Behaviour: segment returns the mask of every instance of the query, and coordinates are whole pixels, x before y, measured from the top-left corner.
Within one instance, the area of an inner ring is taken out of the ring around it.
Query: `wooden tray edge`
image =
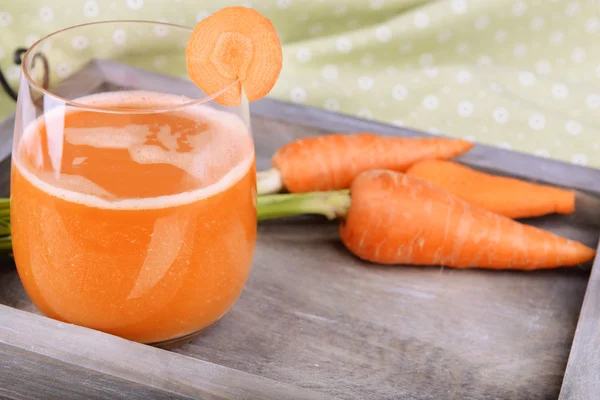
[[[560,393],[559,400],[588,400],[597,398],[600,394],[600,381],[599,377],[600,365],[600,260],[597,256],[592,267],[582,306],[564,375]],[[596,250],[600,253],[600,244]]]
[[[595,259],[572,346],[560,394],[560,400],[587,399],[600,392],[600,381],[595,376],[600,367],[600,304],[600,283],[599,260]],[[555,185],[600,194],[600,170],[549,159],[540,158],[527,154],[480,144],[476,144],[472,151],[459,158],[465,164]],[[253,114],[303,125],[344,132],[372,131],[384,134],[411,136],[432,136],[427,133],[336,113],[316,108],[269,99],[263,99],[251,105]],[[204,369],[196,370],[181,389],[198,391],[192,379],[199,381],[196,372],[204,371],[208,377],[213,370],[217,371],[214,382],[209,382],[208,394],[213,387],[220,393],[226,393],[229,389],[241,398],[256,393],[248,393],[248,388],[236,384],[237,375],[250,380],[255,379],[260,382],[255,388],[265,391],[261,398],[328,398],[314,392],[305,392],[307,397],[301,397],[290,390],[300,389],[224,367],[168,352],[161,352],[196,362]],[[77,73],[94,75],[114,84],[123,85],[132,83],[123,81],[123,69],[130,69],[129,77],[134,76],[137,83],[151,90],[154,82],[162,81],[161,87],[167,79],[174,90],[183,95],[189,92],[189,82],[180,78],[166,76],[104,60],[90,63]],[[22,321],[29,327],[41,318],[53,322],[57,321],[0,305],[0,316],[9,310],[17,320]],[[111,339],[104,339],[107,345],[123,349],[122,339],[83,328],[62,324],[77,329],[83,329],[85,333],[77,332],[79,342],[86,343],[85,335],[103,335]],[[16,345],[6,342],[17,334],[26,332],[1,325],[0,330],[0,342],[14,347]],[[7,158],[12,150],[12,139],[0,145],[0,160]],[[157,352],[162,351],[132,342],[124,341],[132,346],[134,352],[144,353],[143,349],[152,349]],[[132,382],[139,378],[145,384],[156,375],[132,376]],[[21,342],[21,348],[37,352],[36,343],[30,346]],[[273,387],[283,387],[283,394],[273,397]],[[68,335],[72,331],[54,327],[53,332]],[[67,360],[78,356],[67,351],[62,355]],[[45,351],[55,351],[58,360],[62,349],[53,349],[49,346]],[[1,123],[14,124],[14,114]],[[91,356],[87,361],[90,369],[95,369]],[[176,360],[180,368],[186,369],[184,361]],[[168,382],[164,382],[164,390],[169,390]],[[99,357],[100,362],[113,362]],[[160,369],[149,372],[156,374]],[[42,340],[41,344],[50,345]]]
[[[0,314],[2,321],[0,325],[0,355],[10,347],[20,349],[96,372],[102,375],[113,376],[145,386],[159,389],[182,396],[197,398],[208,396],[223,399],[330,399],[331,397],[201,360],[130,341],[94,330],[60,322],[49,318],[12,308],[4,305],[0,305]],[[30,371],[22,370],[18,372],[21,378]],[[30,379],[41,379],[32,373]]]

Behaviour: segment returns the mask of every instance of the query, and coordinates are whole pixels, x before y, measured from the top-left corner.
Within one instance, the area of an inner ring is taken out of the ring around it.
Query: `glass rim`
[[[161,25],[181,29],[190,33],[194,30],[187,26],[164,22],[148,20],[103,20],[70,26],[53,32],[41,38],[32,44],[23,55],[21,66],[21,72],[27,81],[29,86],[34,88],[42,93],[66,104],[83,110],[99,112],[107,112],[125,114],[139,113],[141,110],[145,113],[174,111],[185,107],[203,104],[213,101],[216,98],[225,93],[241,81],[239,78],[216,93],[200,99],[192,99],[188,101],[170,106],[154,107],[149,107],[142,110],[133,109],[129,110],[95,106],[67,99],[55,93],[53,93],[51,89],[47,89],[33,80],[27,71],[26,67],[28,60],[32,55],[32,51],[49,39],[64,32],[92,25],[115,24],[131,23]],[[144,90],[143,88],[133,90]]]

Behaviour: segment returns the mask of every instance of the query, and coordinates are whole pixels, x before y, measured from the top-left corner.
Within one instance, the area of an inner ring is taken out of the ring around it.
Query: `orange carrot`
[[[276,191],[283,186],[293,193],[301,193],[315,191],[334,190],[348,188],[355,177],[362,172],[372,169],[387,169],[403,172],[417,162],[430,159],[448,159],[459,155],[471,149],[474,144],[464,140],[444,138],[406,138],[387,136],[370,133],[340,134],[335,133],[321,136],[299,139],[284,146],[276,152],[272,159],[274,169],[258,173],[258,193],[263,194]]]
[[[573,266],[591,260],[596,252],[582,244],[518,222],[472,205],[428,182],[412,176],[387,170],[372,170],[360,174],[353,182],[349,191],[320,192],[300,194],[285,194],[261,196],[258,201],[258,220],[301,214],[322,214],[331,218],[344,218],[339,229],[341,240],[349,250],[361,259],[380,264],[439,265],[460,268],[478,268],[528,270]]]
[[[443,188],[462,199],[472,204],[510,218],[519,218],[534,217],[553,213],[566,214],[572,213],[575,208],[575,192],[564,190],[548,186],[539,185],[511,178],[496,176],[477,171],[453,162],[433,160],[418,163],[414,165],[408,170],[407,174],[421,178]]]
[[[226,88],[238,79],[241,81],[215,99],[219,104],[227,106],[236,106],[240,104],[242,86],[249,101],[254,101],[267,95],[276,82],[282,67],[282,48],[276,31],[269,20],[253,9],[241,6],[225,7],[199,22],[193,31],[186,47],[186,58],[188,73],[191,80],[209,96]]]

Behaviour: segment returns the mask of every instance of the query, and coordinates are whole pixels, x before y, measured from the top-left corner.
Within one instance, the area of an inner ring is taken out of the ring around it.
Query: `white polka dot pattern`
[[[322,70],[322,75],[326,80],[331,81],[336,81],[338,76],[338,70],[336,66],[334,65],[326,65]]]
[[[417,12],[414,17],[413,21],[415,26],[420,29],[422,29],[426,28],[429,24],[429,17],[426,13],[422,12]]]
[[[44,22],[48,22],[53,20],[54,18],[54,10],[48,7],[43,7],[39,9],[39,18]]]
[[[61,78],[65,78],[69,76],[72,70],[70,64],[66,63],[61,63],[57,65],[57,75]]]
[[[0,26],[5,27],[9,26],[12,24],[13,18],[12,14],[3,11],[1,12],[0,13]]]
[[[156,36],[160,37],[164,37],[168,35],[169,33],[169,29],[167,26],[163,25],[156,25],[153,27],[153,31]]]
[[[336,48],[338,52],[343,53],[348,53],[352,50],[353,46],[353,44],[351,40],[347,37],[344,36],[339,38],[336,41]]]
[[[495,109],[493,113],[493,120],[499,124],[504,124],[508,121],[509,117],[509,113],[507,109],[503,107],[500,107]]]
[[[408,126],[435,134],[456,135],[480,142],[582,165],[600,167],[600,119],[600,54],[597,50],[600,21],[599,0],[508,0],[504,1],[446,0],[414,3],[412,7],[401,7],[403,0],[351,0],[347,1],[295,0],[249,0],[242,2],[224,0],[217,5],[201,4],[193,0],[172,0],[170,6],[162,7],[149,0],[82,0],[78,2],[60,1],[40,2],[28,9],[23,2],[8,2],[0,8],[0,65],[11,85],[17,85],[20,69],[11,65],[11,52],[18,46],[29,46],[47,33],[68,25],[115,18],[165,21],[192,26],[220,7],[236,4],[257,8],[274,22],[284,45],[284,68],[271,96],[296,103],[313,105],[331,111],[384,121],[399,126]],[[55,60],[54,74],[62,79],[73,73],[80,64],[77,57],[88,58],[97,46],[111,46],[123,50],[144,40],[159,46],[170,41],[173,30],[160,25],[150,26],[149,36],[143,37],[133,31],[117,28],[97,37],[84,32],[57,46],[67,46],[64,59]],[[171,74],[172,55],[161,50],[147,55],[147,67]],[[8,113],[14,106],[10,99],[0,96],[0,113]],[[49,42],[42,50],[50,52],[53,45]]]
[[[458,109],[458,114],[462,117],[469,117],[473,114],[474,108],[473,104],[469,101],[462,101],[458,104],[457,111]]]
[[[83,12],[84,16],[92,18],[98,16],[99,12],[99,8],[98,3],[94,0],[89,0],[84,3],[83,8]]]
[[[439,105],[439,98],[433,95],[426,95],[422,103],[425,108],[429,110],[433,110],[437,109]]]
[[[581,134],[583,128],[582,127],[581,123],[578,121],[573,120],[569,120],[568,122],[567,120],[565,127],[567,132],[572,135],[577,136]]]
[[[80,35],[75,37],[74,37],[71,43],[73,48],[75,49],[82,50],[88,47],[89,42],[87,37]]]
[[[588,95],[586,99],[586,104],[589,109],[595,110],[599,108],[600,108],[600,94],[594,93],[589,95]]]
[[[312,57],[312,53],[310,49],[305,47],[301,47],[300,49],[299,47],[296,53],[296,58],[299,62],[303,63],[307,63],[311,61]]]
[[[564,99],[568,97],[569,92],[568,88],[565,84],[559,83],[557,83],[552,86],[552,94],[555,99]]]
[[[403,100],[407,97],[408,93],[408,91],[406,87],[400,84],[393,86],[392,93],[392,95],[394,99],[399,100]]]
[[[127,39],[127,33],[122,29],[118,29],[113,32],[113,42],[117,45],[121,46],[120,45],[124,44]]]
[[[340,107],[339,101],[337,99],[333,98],[329,98],[325,100],[324,104],[324,108],[330,111],[339,111]]]
[[[374,80],[372,77],[368,76],[363,76],[358,79],[358,84],[359,88],[365,91],[367,91],[373,88],[374,84]]]
[[[375,36],[378,41],[383,42],[389,42],[392,38],[392,33],[391,29],[387,26],[383,25],[376,28],[375,32]]]
[[[292,0],[277,0],[277,2],[276,3],[278,8],[282,9],[286,9],[290,8],[292,4]]]
[[[296,87],[291,90],[290,95],[290,100],[296,103],[303,103],[306,101],[307,95],[306,90],[300,87]]]
[[[144,0],[127,0],[126,3],[128,7],[129,8],[133,10],[138,10],[142,8],[144,4]]]
[[[544,129],[545,125],[545,116],[539,113],[535,113],[530,116],[528,120],[529,126],[532,130],[538,131]]]

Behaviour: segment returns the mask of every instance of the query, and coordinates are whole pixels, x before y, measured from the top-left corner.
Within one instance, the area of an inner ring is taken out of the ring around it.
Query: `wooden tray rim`
[[[0,355],[14,348],[48,357],[63,363],[72,364],[111,376],[115,376],[186,398],[206,395],[217,398],[248,399],[252,398],[271,399],[330,399],[325,395],[204,361],[129,341],[97,331],[53,320],[42,316],[0,305]],[[481,144],[477,144],[470,152],[460,157],[458,161],[473,167],[600,195],[600,170]],[[597,332],[600,314],[600,267],[595,259],[576,330],[560,394],[560,400],[587,399],[600,392],[600,382],[594,371],[600,370],[600,336]],[[365,131],[404,136],[434,136],[428,133],[310,107],[271,99],[263,99],[250,105],[252,114],[296,124],[344,133]],[[163,85],[166,79],[172,89],[184,95],[190,92],[190,82],[180,78],[170,77],[106,60],[94,60],[75,74],[84,73],[97,78],[89,81],[89,91],[105,83],[128,86],[131,82],[123,82],[124,70],[140,84],[150,91],[158,80]],[[2,138],[0,145],[0,160],[6,159],[12,151],[12,138]],[[0,123],[0,130],[12,127],[17,117],[13,114]],[[59,348],[52,343],[58,338],[68,338],[68,343]]]

